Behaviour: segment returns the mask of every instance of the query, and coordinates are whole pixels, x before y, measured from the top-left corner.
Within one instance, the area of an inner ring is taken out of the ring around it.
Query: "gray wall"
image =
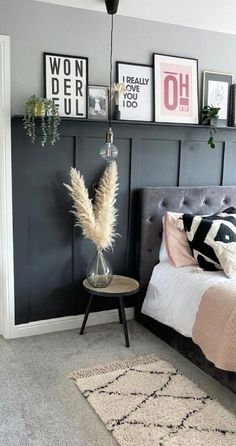
[[[17,324],[38,320],[84,313],[88,298],[81,285],[86,273],[87,266],[95,254],[95,247],[81,235],[81,229],[73,227],[74,220],[70,211],[72,204],[62,183],[69,183],[69,171],[71,164],[81,170],[92,197],[93,185],[97,183],[106,164],[98,154],[98,149],[103,142],[107,124],[103,122],[63,119],[60,129],[61,137],[54,150],[49,146],[43,150],[37,139],[33,147],[23,128],[21,117],[12,118],[13,214],[14,236],[15,308]],[[113,124],[115,142],[118,148],[119,193],[117,199],[118,217],[117,232],[122,236],[117,238],[114,248],[107,253],[116,274],[137,276],[136,264],[139,252],[139,240],[137,228],[139,217],[140,203],[138,190],[147,186],[185,186],[236,185],[236,128],[218,128],[216,136],[216,149],[210,149],[207,143],[209,129],[204,126],[178,126],[147,124],[133,124],[118,121]],[[154,238],[149,239],[150,243],[146,245],[147,255],[154,263],[158,259],[159,231]],[[94,302],[93,312],[117,307],[117,300],[99,299]],[[202,203],[205,215],[211,213],[211,201],[207,198]],[[232,203],[228,199],[221,204],[229,208]],[[155,204],[166,210],[166,201]],[[191,211],[186,198],[185,212]],[[152,275],[150,270],[145,269],[145,277]],[[152,215],[149,215],[147,224],[152,224]],[[132,304],[126,298],[126,305]]]
[[[12,114],[22,114],[25,101],[32,94],[43,95],[43,65],[42,52],[48,51],[89,57],[89,83],[94,84],[108,84],[109,80],[108,68],[109,56],[109,32],[110,20],[107,14],[53,5],[27,0],[0,0],[0,34],[11,35],[11,48],[12,104]],[[236,36],[200,30],[124,17],[116,16],[115,21],[114,48],[114,60],[119,60],[140,63],[151,64],[153,52],[198,58],[200,72],[205,69],[232,73],[236,76],[236,57],[234,57],[236,46]]]
[[[23,129],[21,118],[14,118],[12,128],[13,187],[16,319],[17,323],[83,313],[87,300],[81,287],[81,281],[84,276],[92,251],[79,232],[73,230],[73,220],[69,211],[71,205],[62,182],[68,182],[69,169],[72,164],[81,169],[88,185],[96,184],[105,165],[97,153],[103,139],[107,125],[103,123],[63,120],[61,127],[61,139],[55,150],[44,150],[36,143],[34,149]],[[123,236],[116,241],[115,256],[110,250],[109,255],[115,271],[119,274],[135,274],[136,229],[138,206],[135,196],[138,188],[146,186],[207,185],[236,184],[235,163],[235,129],[218,129],[217,134],[217,149],[213,151],[207,147],[208,129],[200,127],[141,125],[118,122],[114,125],[114,132],[119,150],[118,158],[120,177],[119,206],[120,212],[118,232]],[[0,34],[6,34],[11,36],[12,114],[22,114],[25,101],[32,94],[43,95],[43,55],[44,51],[89,57],[89,83],[108,84],[109,76],[109,37],[110,21],[108,15],[41,3],[30,0],[0,0]],[[236,57],[232,57],[236,44],[236,36],[203,31],[116,16],[115,29],[114,60],[151,64],[153,51],[199,58],[199,70],[208,69],[236,73]],[[110,309],[114,304],[106,301],[95,306],[95,310]]]

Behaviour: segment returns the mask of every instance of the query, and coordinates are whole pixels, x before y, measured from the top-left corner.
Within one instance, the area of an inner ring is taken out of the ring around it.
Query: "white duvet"
[[[199,272],[196,267],[188,266],[180,268],[176,268],[170,265],[168,261],[163,261],[154,267],[153,271],[141,312],[160,322],[173,328],[180,333],[188,337],[192,337],[192,331],[198,309],[203,295],[207,290],[210,287],[226,280],[229,280],[222,271],[213,272],[207,271]]]

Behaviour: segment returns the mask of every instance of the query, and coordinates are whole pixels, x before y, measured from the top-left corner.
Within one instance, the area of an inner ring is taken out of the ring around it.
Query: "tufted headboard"
[[[141,287],[147,287],[151,274],[154,267],[159,262],[159,252],[162,235],[162,218],[166,211],[189,213],[196,214],[212,214],[232,206],[236,207],[236,186],[208,186],[203,187],[148,187],[140,190],[141,195],[140,200],[141,212],[139,245],[138,249],[139,253],[138,274]]]

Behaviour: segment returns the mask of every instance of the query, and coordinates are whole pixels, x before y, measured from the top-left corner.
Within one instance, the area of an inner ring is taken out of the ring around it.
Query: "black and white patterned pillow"
[[[182,218],[184,227],[188,240],[190,248],[194,257],[197,261],[200,267],[206,270],[210,271],[222,269],[222,267],[214,249],[214,244],[219,241],[225,243],[236,242],[236,208],[228,208],[221,213],[208,216],[202,216],[187,214],[183,214]]]

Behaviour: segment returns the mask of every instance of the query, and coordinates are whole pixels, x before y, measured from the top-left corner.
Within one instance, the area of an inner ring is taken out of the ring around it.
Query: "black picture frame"
[[[202,108],[206,106],[220,107],[219,116],[217,122],[217,126],[228,126],[230,123],[230,105],[231,101],[230,96],[231,86],[233,82],[233,74],[225,73],[218,72],[205,70],[202,74]]]
[[[44,93],[46,98],[53,99],[58,108],[60,117],[70,117],[81,119],[87,119],[88,115],[88,102],[87,98],[88,94],[88,86],[89,70],[88,57],[69,55],[55,53],[43,52],[44,68]]]
[[[152,122],[154,117],[153,100],[153,66],[145,64],[117,61],[116,64],[116,80],[118,84],[126,84],[128,91],[119,98],[119,108],[121,115],[121,120],[136,121],[145,121]]]
[[[155,122],[164,123],[189,124],[199,124],[199,92],[198,69],[198,59],[194,58],[158,53],[153,53],[154,81],[154,118]]]
[[[88,85],[88,119],[103,120],[108,120],[109,108],[109,88],[108,86],[100,85]],[[93,95],[90,93],[94,92],[94,94]]]
[[[236,127],[236,84],[232,84],[230,88],[230,124],[232,127]]]

